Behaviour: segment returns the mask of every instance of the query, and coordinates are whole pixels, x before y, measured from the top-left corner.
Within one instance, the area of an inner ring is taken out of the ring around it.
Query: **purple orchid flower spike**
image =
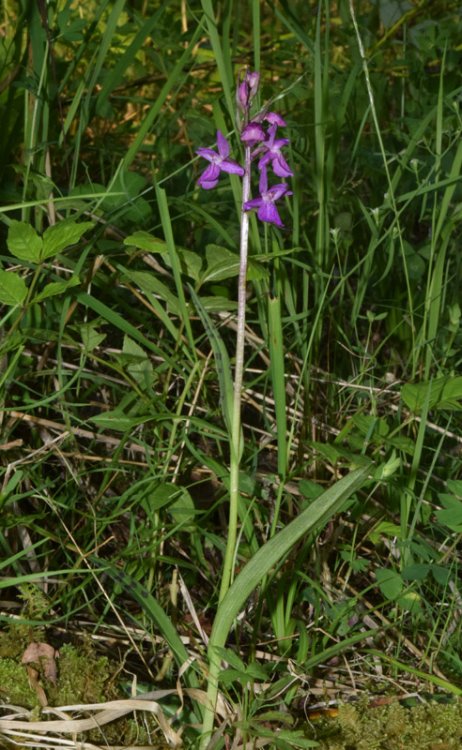
[[[268,130],[268,139],[257,150],[259,153],[264,152],[258,163],[258,168],[261,170],[271,163],[273,171],[277,176],[286,178],[294,175],[293,172],[281,152],[281,148],[289,143],[289,139],[276,139],[276,133],[278,125],[277,121],[273,119],[273,124],[271,124]],[[284,122],[279,116],[275,116],[281,121]]]
[[[267,172],[266,167],[262,167],[259,184],[260,193],[260,197],[247,201],[244,205],[244,210],[248,211],[253,209],[257,209],[257,216],[261,221],[273,224],[281,228],[284,227],[275,204],[277,200],[286,195],[292,195],[292,191],[290,191],[287,185],[283,183],[277,184],[269,188],[267,184]]]
[[[204,171],[197,182],[202,188],[207,190],[215,188],[218,183],[220,175],[222,171],[232,174],[236,174],[240,176],[244,176],[244,169],[236,161],[229,159],[230,147],[224,135],[218,129],[217,134],[217,145],[218,153],[211,149],[207,148],[201,148],[197,149],[196,153],[211,163]]]

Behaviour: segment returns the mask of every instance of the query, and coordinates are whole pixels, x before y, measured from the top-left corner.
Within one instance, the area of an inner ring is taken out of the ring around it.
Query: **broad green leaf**
[[[12,255],[19,259],[36,263],[40,263],[43,244],[42,239],[37,233],[33,227],[28,223],[20,221],[12,221],[8,231],[7,244]]]
[[[415,563],[407,566],[403,569],[402,574],[403,579],[407,581],[424,580],[428,574],[431,568],[430,564]]]
[[[93,227],[93,222],[84,222],[78,223],[73,220],[63,220],[45,230],[43,237],[43,249],[41,253],[41,261],[60,253],[68,247],[77,243],[85,232]]]
[[[149,232],[140,230],[130,235],[124,239],[124,245],[128,246],[132,246],[150,253],[159,253],[164,254],[168,252],[166,243],[165,241],[155,237],[151,234]]]
[[[462,498],[462,480],[458,480],[448,479],[447,482],[447,487],[452,493],[458,497]]]
[[[42,291],[34,298],[34,302],[39,302],[47,298],[65,293],[67,290],[80,284],[80,280],[77,276],[72,276],[69,280],[65,281],[52,282],[46,285]]]
[[[418,593],[414,591],[407,591],[400,596],[396,599],[397,605],[407,612],[417,613],[421,608],[422,597]]]
[[[462,376],[456,376],[452,377],[444,377],[415,384],[406,384],[401,391],[401,396],[404,402],[412,412],[420,412],[428,399],[428,408],[433,409],[460,410],[462,407]]]
[[[402,532],[401,527],[391,522],[386,521],[382,521],[377,524],[369,533],[369,537],[372,543],[375,545],[381,542],[382,535],[393,538],[393,537],[402,538]]]
[[[123,344],[123,353],[121,359],[130,375],[134,381],[144,388],[149,388],[152,384],[154,377],[154,369],[152,364],[143,348],[129,337],[125,334]]]
[[[377,568],[375,572],[378,585],[382,593],[387,599],[392,601],[398,598],[402,592],[404,587],[403,580],[400,574],[396,571],[385,568]]]
[[[182,527],[183,531],[187,527],[191,528],[191,524],[193,524],[196,515],[194,503],[190,494],[186,488],[181,488],[180,496],[170,505],[168,509],[175,522]]]
[[[129,269],[124,269],[124,273],[127,278],[141,289],[142,291],[156,295],[166,302],[169,309],[174,315],[180,316],[180,309],[177,297],[171,292],[167,285],[158,279],[153,273],[145,271],[133,271]]]
[[[100,332],[96,329],[96,325],[98,325],[98,321],[91,321],[93,322],[83,323],[80,328],[80,333],[84,347],[86,352],[91,352],[101,344],[106,337],[106,334]]]
[[[206,256],[207,267],[201,280],[201,283],[223,280],[237,276],[239,271],[239,255],[235,252],[230,251],[228,248],[214,244],[208,244],[206,247],[205,258]]]
[[[437,510],[435,514],[438,522],[446,526],[457,533],[462,533],[462,502],[456,497],[445,494],[440,494],[439,497],[440,501],[444,504],[445,508],[441,510]]]
[[[168,506],[168,510],[175,522],[183,528],[194,521],[195,515],[195,507],[192,499],[187,489],[170,483],[162,483],[154,489],[150,498],[150,506],[151,510],[158,510],[163,507]]]
[[[277,563],[281,561],[302,537],[306,538],[308,534],[323,526],[367,480],[372,464],[368,464],[351,472],[328,489],[305,510],[267,542],[260,547],[238,575],[220,604],[217,611],[210,640],[210,659],[217,666],[215,647],[223,647],[233,622],[252,592]]]
[[[8,272],[0,268],[0,303],[11,306],[21,305],[25,301],[27,294],[27,287],[21,276],[14,272]]]
[[[202,260],[201,256],[194,252],[177,246],[177,252],[182,272],[195,281],[198,281],[202,265]],[[167,265],[171,266],[170,262],[166,260]]]

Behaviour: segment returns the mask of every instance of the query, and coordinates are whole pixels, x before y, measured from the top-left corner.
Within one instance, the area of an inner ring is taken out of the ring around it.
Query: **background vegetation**
[[[350,469],[375,462],[368,481],[328,524],[301,540],[254,592],[232,628],[221,678],[217,746],[224,746],[227,734],[287,745],[273,733],[322,697],[368,692],[462,691],[459,544],[462,528],[460,324],[462,6],[454,0],[379,0],[287,2],[108,0],[5,1],[0,26],[1,445],[2,487],[0,498],[1,622],[26,622],[30,639],[77,644],[90,636],[102,652],[119,662],[118,694],[174,688],[160,703],[165,720],[192,746],[203,709],[193,690],[204,688],[207,639],[215,613],[226,534],[229,444],[220,399],[225,369],[213,350],[222,346],[233,359],[239,226],[239,181],[233,177],[208,194],[195,185],[201,169],[194,149],[214,144],[216,129],[234,130],[234,80],[244,65],[261,71],[263,98],[288,121],[293,195],[281,209],[286,229],[263,231],[252,218],[244,403],[245,450],[242,460],[239,571],[268,540]],[[149,738],[167,736],[163,723]]]

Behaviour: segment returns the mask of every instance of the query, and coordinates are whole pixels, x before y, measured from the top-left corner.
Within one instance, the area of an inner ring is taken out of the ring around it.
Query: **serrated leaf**
[[[35,230],[29,223],[20,221],[12,221],[8,231],[7,244],[12,255],[19,259],[36,263],[40,262],[43,245],[42,239]]]
[[[92,222],[84,222],[78,223],[73,220],[63,220],[48,228],[43,235],[43,249],[41,255],[41,261],[60,253],[68,247],[77,243],[85,232],[94,226]]]
[[[34,298],[34,302],[39,302],[47,298],[61,294],[65,293],[68,289],[79,285],[81,280],[77,277],[73,277],[66,281],[52,282],[46,285],[42,291]]]
[[[27,287],[21,276],[14,272],[10,272],[0,269],[0,304],[3,304],[11,306],[21,305],[27,297]]]

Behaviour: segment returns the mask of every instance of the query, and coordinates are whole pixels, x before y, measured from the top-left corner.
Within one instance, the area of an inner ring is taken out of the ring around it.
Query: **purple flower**
[[[246,146],[251,147],[262,141],[266,140],[266,135],[265,131],[260,124],[250,121],[244,128],[241,134],[241,140]]]
[[[267,180],[267,171],[265,166],[261,171],[259,185],[260,193],[260,197],[247,201],[244,205],[244,210],[248,210],[257,209],[257,215],[260,220],[264,222],[271,223],[279,227],[284,227],[275,204],[277,200],[281,198],[285,195],[293,195],[287,185],[282,183],[274,185],[268,189]]]
[[[268,138],[257,150],[258,154],[263,152],[263,156],[259,159],[258,168],[261,170],[271,163],[274,173],[280,177],[288,177],[293,176],[293,172],[281,152],[281,148],[289,143],[289,139],[276,139],[276,133],[278,125],[277,121],[270,125],[268,132]],[[278,118],[283,122],[282,118]],[[269,113],[273,115],[275,113]],[[274,117],[280,117],[276,115]]]
[[[213,189],[217,185],[221,171],[242,176],[244,175],[244,169],[235,161],[228,158],[230,151],[230,147],[226,139],[218,129],[217,134],[217,143],[218,153],[211,149],[205,148],[198,148],[196,153],[211,163],[204,171],[197,182],[204,190]]]

